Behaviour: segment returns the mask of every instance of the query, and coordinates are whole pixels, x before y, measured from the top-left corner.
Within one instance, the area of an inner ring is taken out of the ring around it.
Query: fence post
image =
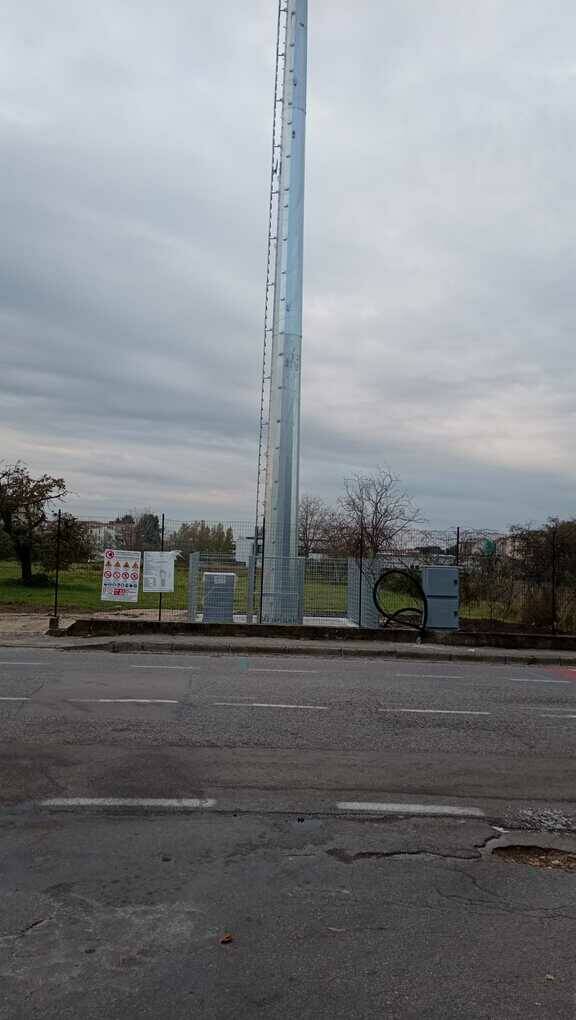
[[[56,561],[55,586],[53,612],[53,617],[49,629],[58,629],[59,597],[60,554],[61,548],[61,508],[58,511],[57,523],[56,546]]]
[[[262,624],[263,608],[263,590],[264,580],[265,558],[265,534],[266,528],[265,519],[263,519],[262,530],[262,554],[261,577],[259,609],[259,623]],[[256,534],[258,533],[256,528]]]
[[[364,548],[364,537],[363,514],[360,520],[360,534],[359,557],[359,593],[358,616],[358,625],[360,629],[362,626],[362,610],[363,588],[363,570]]]
[[[555,524],[552,531],[552,631],[555,635],[557,631],[557,530],[558,530]]]
[[[455,560],[455,565],[459,567],[460,561],[460,525],[456,529],[456,537]]]
[[[253,622],[256,575],[258,539],[256,530],[256,534],[248,562],[247,585],[246,621],[249,625]]]
[[[165,551],[164,550],[165,521],[165,515],[163,512],[161,523],[161,552]],[[162,600],[163,596],[162,592],[159,593],[158,614],[158,622],[161,622],[162,618]]]
[[[197,599],[199,566],[200,560],[200,552],[189,553],[188,576],[188,622],[196,624]]]

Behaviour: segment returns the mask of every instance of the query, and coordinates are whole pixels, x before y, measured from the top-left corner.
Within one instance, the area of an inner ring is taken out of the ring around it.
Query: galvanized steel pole
[[[276,186],[278,190],[274,295],[270,365],[270,390],[266,469],[265,512],[267,545],[262,616],[264,622],[297,623],[302,609],[297,577],[300,434],[301,362],[303,287],[303,254],[307,72],[307,0],[286,0],[286,25],[283,54],[282,125],[276,174]]]

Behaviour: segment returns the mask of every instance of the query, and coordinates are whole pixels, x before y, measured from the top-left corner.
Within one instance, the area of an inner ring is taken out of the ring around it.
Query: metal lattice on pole
[[[274,297],[278,243],[278,210],[280,198],[280,182],[282,139],[282,118],[284,102],[284,84],[286,53],[286,27],[288,10],[285,0],[279,0],[277,31],[273,114],[267,257],[261,386],[256,505],[256,536],[262,532],[265,509],[265,498],[270,402],[270,361],[274,316]]]

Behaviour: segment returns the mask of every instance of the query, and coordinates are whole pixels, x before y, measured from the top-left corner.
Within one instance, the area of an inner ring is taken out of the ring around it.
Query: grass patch
[[[108,602],[102,602],[100,597],[101,587],[102,565],[98,563],[93,565],[76,565],[62,572],[60,576],[59,595],[60,612],[123,612],[127,609],[153,610],[158,608],[158,594],[140,592],[138,603],[132,604]],[[51,613],[54,601],[54,580],[49,578],[41,584],[26,586],[21,583],[19,565],[14,561],[0,561],[0,608],[16,611],[34,611]],[[307,615],[345,616],[346,612],[346,585],[311,579],[306,581],[304,595],[304,610]],[[188,603],[188,571],[181,567],[175,570],[175,592],[163,594],[163,612],[185,611]],[[247,568],[236,566],[235,611],[241,613],[246,611],[248,581]],[[199,571],[197,607],[199,612],[202,608],[202,580],[203,566]],[[256,579],[255,609],[258,610],[260,595],[260,571]],[[205,569],[210,570],[211,566],[207,564]]]
[[[157,610],[159,598],[157,594],[140,592],[137,604],[102,602],[100,596],[101,589],[102,563],[76,565],[62,572],[60,578],[59,605],[61,613],[124,612],[128,609],[139,610]],[[0,611],[52,613],[54,598],[54,583],[52,578],[43,576],[39,564],[33,585],[25,586],[21,584],[19,563],[13,561],[0,561]],[[347,609],[347,586],[345,582],[331,582],[312,575],[307,576],[304,588],[304,611],[306,616],[345,616]],[[481,601],[462,603],[460,610],[462,619],[520,622],[522,605],[517,601],[511,606],[500,606]],[[175,571],[175,591],[163,595],[163,609],[168,620],[170,612],[185,611],[188,603],[188,571],[182,564]],[[242,613],[246,611],[248,579],[247,568],[239,565],[222,567],[236,572],[235,612]],[[379,592],[383,607],[390,613],[404,606],[420,607],[420,601],[407,594],[386,590]],[[202,572],[218,568],[208,563],[201,566],[199,571],[197,609],[202,610]],[[257,573],[254,607],[257,613],[260,600],[260,571]]]

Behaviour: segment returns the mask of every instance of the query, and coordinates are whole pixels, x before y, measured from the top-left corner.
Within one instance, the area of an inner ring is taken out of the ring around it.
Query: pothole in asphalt
[[[553,849],[534,846],[523,846],[511,845],[496,848],[492,851],[492,855],[508,863],[528,865],[532,867],[576,872],[576,854]]]
[[[545,870],[552,870],[568,872],[576,872],[576,838],[571,837],[541,833],[542,844],[535,843],[535,834],[521,831],[513,832],[509,831],[488,841],[481,850],[483,858],[492,857],[505,863],[529,866]]]

